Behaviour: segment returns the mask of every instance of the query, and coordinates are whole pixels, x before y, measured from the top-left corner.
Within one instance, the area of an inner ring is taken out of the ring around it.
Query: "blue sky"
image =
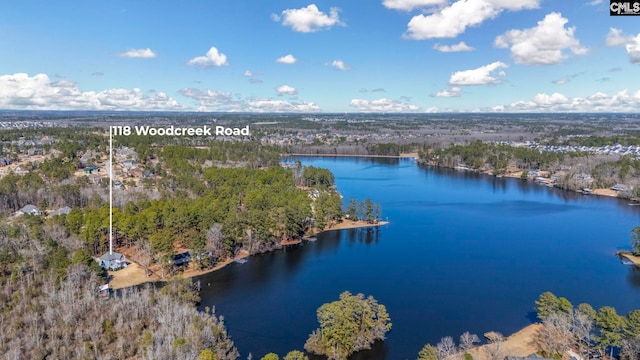
[[[517,112],[521,111],[638,112],[640,108],[640,16],[610,17],[608,2],[596,0],[489,0],[245,1],[185,1],[180,3],[165,1],[42,1],[25,0],[0,2],[0,109],[235,111],[264,112]]]

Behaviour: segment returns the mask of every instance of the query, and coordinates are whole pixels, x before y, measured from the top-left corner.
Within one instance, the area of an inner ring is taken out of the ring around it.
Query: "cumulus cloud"
[[[436,43],[433,47],[434,49],[439,51],[442,52],[455,52],[472,51],[476,49],[472,47],[467,45],[464,41],[459,42],[461,43],[450,45],[443,45]]]
[[[640,63],[640,32],[631,42],[626,45],[626,49],[629,57],[630,62],[636,64]]]
[[[294,64],[298,61],[297,60],[292,54],[288,54],[277,59],[276,62],[283,64],[289,64],[287,65]]]
[[[342,60],[336,59],[335,61],[334,59],[331,65],[331,66],[338,70],[345,71],[350,69]]]
[[[477,26],[486,20],[494,18],[504,10],[516,11],[524,9],[538,8],[540,0],[458,0],[437,12],[428,15],[422,14],[414,16],[407,25],[407,30],[404,37],[419,40],[434,38],[452,38],[461,34],[469,27]]]
[[[219,67],[224,65],[228,65],[227,58],[225,54],[219,52],[216,47],[211,47],[204,56],[199,56],[192,59],[188,61],[187,65],[197,66],[203,68],[215,67]]]
[[[16,73],[16,74],[0,76],[0,108],[9,109],[32,110],[178,110],[183,109],[176,101],[161,91],[152,95],[144,95],[140,89],[107,89],[99,92],[91,91],[84,92],[79,89],[74,82],[66,80],[51,81],[46,74],[38,74],[31,76],[25,73]]]
[[[320,107],[316,104],[312,102],[290,102],[282,100],[260,99],[252,99],[246,103],[246,111],[249,112],[302,112],[304,113],[315,112],[320,112]]]
[[[610,27],[609,31],[606,38],[606,46],[623,46],[635,40],[633,35],[625,35],[621,29]]]
[[[482,85],[491,84],[496,84],[501,82],[501,79],[497,76],[505,76],[504,71],[500,70],[509,66],[501,61],[497,61],[490,64],[474,69],[459,71],[452,74],[449,81],[449,85],[456,86]]]
[[[430,96],[434,97],[459,97],[461,94],[461,88],[459,87],[452,87],[452,88],[448,90],[444,90],[440,91],[433,95]]]
[[[281,100],[276,100],[261,98],[255,98],[243,99],[238,96],[234,97],[231,93],[217,90],[203,90],[187,88],[180,91],[183,96],[196,100],[198,111],[217,111],[240,112],[317,112],[321,110],[318,105],[314,103],[302,102],[292,102]]]
[[[392,113],[397,112],[413,112],[417,111],[420,107],[414,105],[401,102],[400,101],[383,98],[374,100],[360,99],[352,99],[349,106],[356,108],[362,112],[388,112]]]
[[[254,75],[253,72],[252,72],[249,70],[245,70],[245,73],[244,71],[243,76],[248,77],[252,77]]]
[[[587,49],[581,46],[579,40],[574,37],[575,27],[564,28],[569,19],[564,18],[560,13],[553,12],[546,15],[544,19],[538,22],[536,27],[520,30],[515,29],[507,31],[508,32],[495,38],[494,45],[499,48],[510,48],[512,57],[516,63],[527,65],[544,65],[557,64],[567,57],[565,50],[570,50],[573,54],[582,55],[587,53]]]
[[[296,95],[297,93],[297,89],[288,85],[283,85],[276,88],[278,95]]]
[[[449,0],[383,0],[382,5],[389,9],[406,11],[410,11],[417,8],[423,8],[437,6],[443,6],[447,4]]]
[[[158,56],[157,53],[149,48],[145,48],[143,49],[131,49],[125,52],[121,53],[118,54],[119,57],[132,58],[155,58]]]
[[[234,105],[234,100],[232,95],[228,92],[207,90],[203,90],[192,88],[185,88],[178,91],[182,95],[194,99],[198,101],[200,107],[216,108],[224,106],[226,107]]]
[[[503,108],[507,111],[538,112],[635,112],[640,111],[640,89],[632,94],[626,89],[611,95],[601,92],[585,97],[568,97],[565,95],[557,92],[552,94],[542,93],[537,94],[530,100],[517,101]]]
[[[281,21],[283,26],[290,26],[294,31],[307,33],[330,28],[334,26],[343,24],[339,18],[339,9],[335,7],[330,8],[329,15],[319,10],[315,4],[311,4],[306,7],[298,9],[287,9],[282,12],[281,16],[277,15],[272,15],[272,18],[276,21]]]

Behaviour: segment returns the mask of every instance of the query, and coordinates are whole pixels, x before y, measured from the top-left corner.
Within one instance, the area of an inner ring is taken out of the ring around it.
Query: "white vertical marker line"
[[[113,172],[112,155],[113,157],[112,150],[112,125],[109,128],[109,254],[112,255],[113,251],[112,244],[113,234],[113,230],[112,226],[113,222],[112,210],[113,196]]]

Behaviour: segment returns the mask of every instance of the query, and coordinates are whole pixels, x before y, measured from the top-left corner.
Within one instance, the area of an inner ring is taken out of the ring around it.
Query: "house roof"
[[[110,253],[109,254],[108,252],[98,258],[102,261],[107,262],[114,260],[122,260],[124,259],[124,255],[116,252]]]
[[[71,208],[67,206],[64,207],[51,212],[50,214],[51,216],[62,215],[68,215],[71,210]]]
[[[40,212],[40,211],[35,205],[30,204],[26,205],[18,211],[26,214],[27,213]]]

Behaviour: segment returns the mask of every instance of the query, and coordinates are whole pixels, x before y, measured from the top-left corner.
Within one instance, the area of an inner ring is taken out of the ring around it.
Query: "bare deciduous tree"
[[[436,346],[437,353],[440,360],[444,360],[454,355],[458,351],[452,337],[448,336],[447,337],[443,337],[440,341]]]
[[[210,257],[214,258],[216,261],[224,257],[224,235],[222,225],[218,223],[214,223],[207,231],[205,236],[206,240],[206,248],[209,253]]]
[[[461,351],[465,352],[474,347],[476,345],[473,345],[480,342],[480,341],[479,337],[475,334],[471,334],[467,331],[460,336],[459,345],[459,347]]]

